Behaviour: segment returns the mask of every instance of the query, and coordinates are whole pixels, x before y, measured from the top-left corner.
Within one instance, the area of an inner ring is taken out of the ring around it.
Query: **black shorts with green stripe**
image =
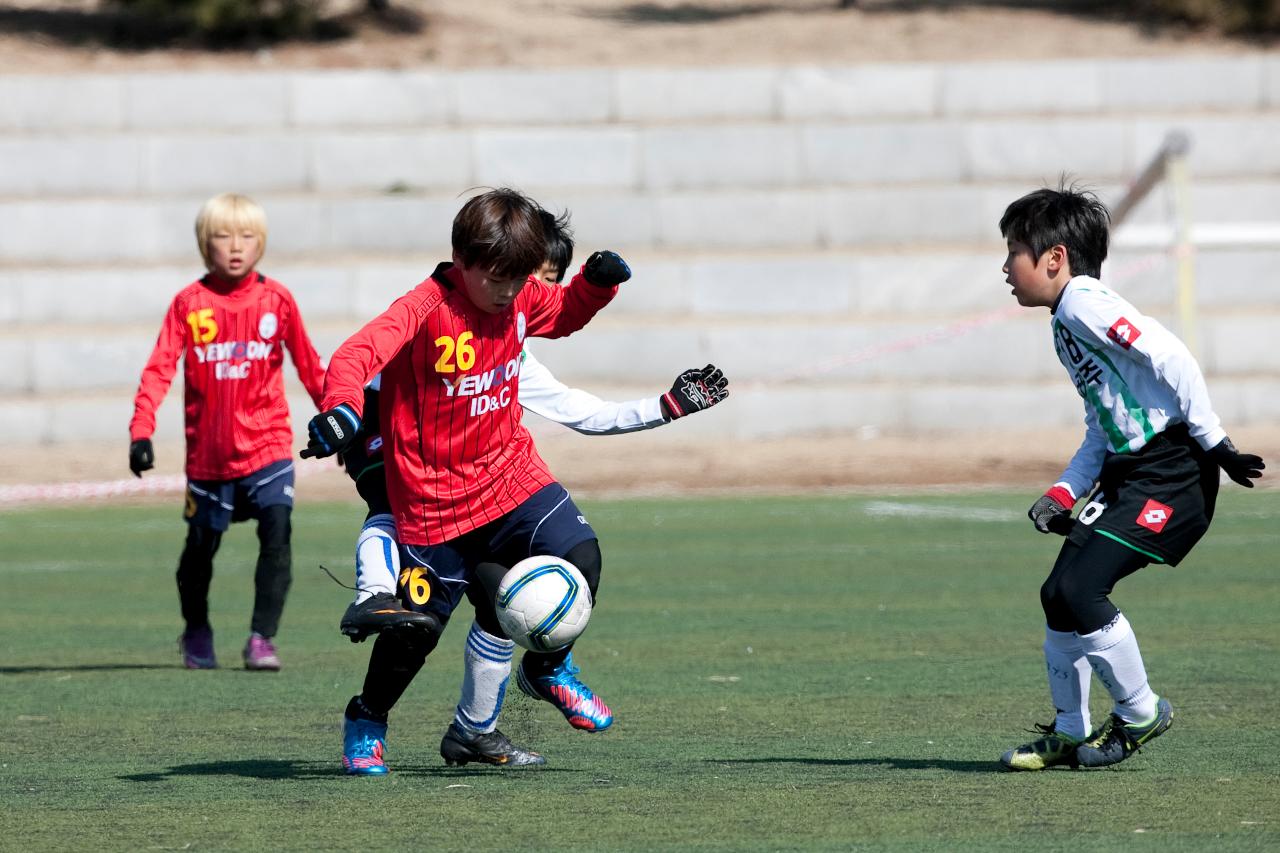
[[[1104,462],[1097,487],[1077,517],[1078,521],[1069,538],[1081,546],[1092,535],[1106,536],[1146,556],[1155,562],[1177,565],[1206,532],[1214,512],[1219,483],[1218,467],[1190,435],[1185,425],[1177,424],[1158,434],[1141,449],[1133,453],[1109,454]]]

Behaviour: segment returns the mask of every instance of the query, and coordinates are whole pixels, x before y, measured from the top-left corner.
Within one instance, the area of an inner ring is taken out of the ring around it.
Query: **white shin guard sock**
[[[1090,732],[1089,689],[1092,673],[1079,636],[1073,632],[1059,632],[1046,627],[1044,649],[1050,692],[1057,714],[1055,721],[1055,730],[1059,733],[1082,741]]]
[[[357,541],[356,552],[356,591],[355,603],[359,604],[378,593],[395,594],[400,567],[396,530],[393,517],[387,513],[370,517],[366,522]]]
[[[1084,651],[1092,668],[1114,699],[1114,713],[1127,723],[1144,723],[1156,715],[1157,697],[1151,690],[1136,638],[1127,619],[1119,612],[1110,624],[1097,631],[1079,636]]]
[[[502,706],[511,670],[514,644],[511,640],[488,634],[474,621],[467,638],[464,654],[465,668],[461,696],[455,712],[455,721],[459,727],[474,734],[481,734],[493,731]]]

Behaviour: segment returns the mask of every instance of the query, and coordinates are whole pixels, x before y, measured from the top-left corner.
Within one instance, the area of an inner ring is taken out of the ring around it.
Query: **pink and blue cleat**
[[[387,724],[361,718],[353,720],[344,715],[343,738],[343,754],[342,761],[345,772],[350,775],[386,775],[389,771],[384,759]]]
[[[521,691],[533,698],[548,702],[557,708],[573,727],[587,731],[597,732],[606,730],[613,723],[613,715],[606,703],[577,678],[578,668],[573,663],[571,653],[547,675],[532,676],[527,673],[523,661],[517,672],[517,683]]]

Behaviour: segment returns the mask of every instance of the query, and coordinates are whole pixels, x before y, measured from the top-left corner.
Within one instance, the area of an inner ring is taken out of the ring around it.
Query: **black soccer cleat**
[[[1169,729],[1172,722],[1172,708],[1167,699],[1159,698],[1155,718],[1146,724],[1128,724],[1113,714],[1097,733],[1077,748],[1076,757],[1081,767],[1099,767],[1112,765],[1125,760],[1140,750],[1142,746]]]
[[[499,730],[477,735],[470,734],[459,727],[456,721],[450,725],[441,742],[440,753],[448,766],[463,766],[470,762],[477,762],[500,766],[515,767],[544,765],[547,761],[542,755],[515,745]]]
[[[414,629],[439,630],[439,621],[430,614],[406,610],[396,597],[389,593],[378,593],[358,604],[352,603],[345,612],[340,623],[340,631],[353,642],[362,642],[371,634],[397,629]]]

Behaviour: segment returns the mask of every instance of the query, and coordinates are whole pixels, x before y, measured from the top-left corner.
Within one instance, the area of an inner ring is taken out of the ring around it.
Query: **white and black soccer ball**
[[[529,650],[544,652],[559,650],[575,641],[586,627],[592,610],[591,595],[587,582],[579,570],[571,563],[558,557],[536,556],[521,560],[505,574],[499,586],[495,603],[498,620],[506,634],[517,644]]]

